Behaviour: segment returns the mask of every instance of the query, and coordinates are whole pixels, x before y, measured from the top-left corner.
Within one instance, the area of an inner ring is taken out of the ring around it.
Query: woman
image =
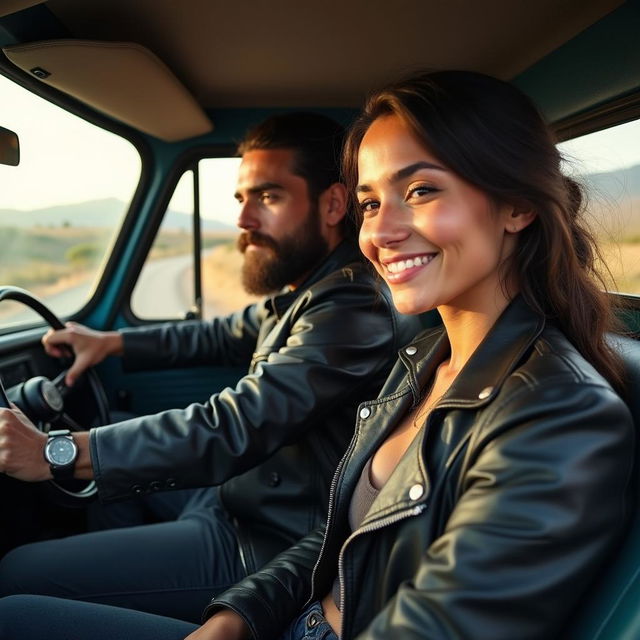
[[[165,636],[147,631],[162,619],[128,612],[122,636],[205,640],[240,638],[402,638],[545,639],[559,636],[582,593],[606,559],[627,521],[634,429],[629,411],[612,387],[621,388],[621,367],[603,339],[613,320],[594,270],[594,246],[579,222],[579,189],[560,174],[560,159],[549,132],[528,99],[506,83],[468,71],[421,74],[373,95],[350,134],[344,162],[361,214],[361,250],[388,283],[399,311],[412,314],[438,308],[444,327],[426,332],[405,348],[379,399],[361,404],[355,436],[334,477],[327,528],[311,534],[260,571],[213,600],[204,626],[167,629]],[[78,610],[43,598],[16,597],[0,604],[0,618],[12,620],[37,603],[39,618]],[[92,605],[81,605],[95,631],[114,618]]]

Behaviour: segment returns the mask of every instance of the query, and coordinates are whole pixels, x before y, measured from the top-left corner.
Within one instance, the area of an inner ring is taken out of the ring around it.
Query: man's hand
[[[217,613],[206,621],[202,626],[185,638],[185,640],[248,640],[251,636],[251,632],[241,616],[229,609],[226,609]]]
[[[14,404],[12,409],[0,408],[0,471],[20,480],[29,481],[39,481],[51,479],[50,467],[44,458],[44,450],[47,440],[47,435],[37,429],[19,409]]]
[[[65,382],[70,387],[86,369],[99,363],[110,355],[123,355],[123,343],[122,336],[117,332],[105,332],[97,331],[76,323],[68,322],[65,329],[57,330],[50,329],[42,338],[42,342],[47,353],[55,357],[63,357],[68,354],[68,347],[71,347],[75,355],[75,361],[68,371]]]

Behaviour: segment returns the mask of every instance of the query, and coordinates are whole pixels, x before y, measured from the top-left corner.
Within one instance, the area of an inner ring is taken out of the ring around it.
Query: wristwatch
[[[44,449],[44,458],[49,464],[54,480],[59,480],[68,479],[73,477],[75,464],[79,451],[77,446],[69,430],[55,430],[48,433],[48,440]]]

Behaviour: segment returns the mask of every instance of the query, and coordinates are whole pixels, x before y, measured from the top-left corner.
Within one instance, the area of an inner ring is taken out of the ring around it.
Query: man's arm
[[[255,303],[238,312],[208,321],[168,323],[123,329],[119,331],[98,331],[74,322],[68,322],[62,330],[49,330],[41,339],[46,352],[53,357],[68,357],[70,349],[74,354],[75,359],[67,374],[65,383],[71,387],[81,374],[90,367],[98,364],[111,355],[124,357],[125,370],[142,370],[155,367],[188,366],[216,363],[231,365],[248,363],[256,343],[263,306]]]
[[[220,484],[258,465],[284,446],[297,442],[313,429],[324,429],[325,449],[341,447],[353,426],[355,406],[360,399],[375,395],[397,353],[396,318],[388,300],[379,298],[375,283],[363,276],[354,279],[350,274],[336,274],[329,282],[305,296],[281,318],[254,356],[256,363],[253,372],[240,380],[235,388],[227,388],[213,395],[207,402],[92,430],[90,439],[91,457],[101,499],[106,502],[129,498],[134,493]]]
[[[123,340],[121,334],[115,331],[107,332],[97,331],[76,323],[69,322],[63,330],[49,330],[41,339],[46,352],[53,357],[63,357],[69,355],[69,346],[75,355],[75,359],[67,374],[65,382],[68,386],[72,386],[80,375],[88,368],[97,364],[110,355],[123,355]]]

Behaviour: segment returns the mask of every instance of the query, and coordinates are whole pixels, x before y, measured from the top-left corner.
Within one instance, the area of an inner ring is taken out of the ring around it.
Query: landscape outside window
[[[140,177],[141,163],[137,150],[127,141],[61,109],[0,76],[0,125],[17,132],[20,140],[21,159],[18,167],[0,165],[0,285],[19,286],[32,292],[61,317],[70,315],[86,303],[101,271],[101,267],[127,210]],[[0,305],[0,328],[40,319],[36,315],[17,303],[3,301]]]
[[[198,163],[202,246],[201,262],[203,313],[204,318],[228,314],[255,301],[258,297],[247,294],[242,287],[240,273],[243,258],[236,248],[236,241],[239,231],[237,224],[239,206],[234,197],[240,157],[203,159]],[[134,290],[130,307],[139,318],[152,320],[184,317],[194,304],[193,243],[192,239],[194,191],[193,171],[184,172],[177,185],[164,217],[162,224]]]
[[[568,171],[580,180],[587,190],[590,226],[598,238],[607,264],[613,277],[612,289],[627,294],[640,294],[640,121],[633,121],[571,140],[558,145],[566,158]]]

